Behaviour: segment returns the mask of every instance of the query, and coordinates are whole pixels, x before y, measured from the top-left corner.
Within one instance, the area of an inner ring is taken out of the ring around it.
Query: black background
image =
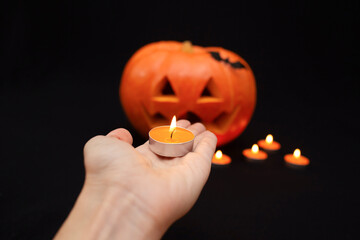
[[[137,49],[148,43],[161,40],[190,40],[197,46],[221,46],[237,53],[245,59],[253,69],[257,83],[257,106],[251,122],[242,135],[221,149],[233,158],[233,163],[225,168],[214,168],[198,201],[192,210],[169,229],[163,239],[356,239],[359,201],[355,194],[358,190],[359,160],[359,83],[359,52],[355,50],[359,40],[354,35],[358,31],[359,1],[318,2],[314,1],[285,2],[245,1],[230,2],[220,1],[212,3],[207,1],[189,2],[90,1],[86,2],[64,1],[49,1],[43,2],[14,0],[1,4],[1,98],[0,239],[48,239],[53,237],[71,209],[82,186],[84,175],[82,148],[86,141],[93,136],[106,133],[118,127],[128,128],[133,134],[136,146],[144,141],[132,128],[121,108],[118,91],[122,71],[126,62]],[[269,132],[284,146],[279,152],[270,156],[264,164],[253,165],[244,161],[240,150],[249,147],[258,140],[265,137]],[[288,169],[283,163],[283,155],[292,152],[297,146],[312,162],[304,172]]]

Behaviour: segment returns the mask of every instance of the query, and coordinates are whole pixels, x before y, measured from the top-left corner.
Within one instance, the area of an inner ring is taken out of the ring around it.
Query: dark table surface
[[[138,9],[135,3],[100,2],[83,4],[70,2],[37,4],[14,0],[3,8],[4,24],[1,94],[0,232],[0,239],[49,239],[54,235],[70,211],[83,184],[84,174],[82,147],[91,136],[106,133],[117,127],[126,127],[133,133],[135,147],[144,141],[131,126],[121,108],[118,91],[122,71],[126,62],[137,49],[150,42],[161,40],[192,40],[194,44],[206,46],[221,46],[236,52],[247,60],[255,74],[258,94],[256,107],[252,120],[242,135],[229,144],[219,148],[234,159],[230,166],[212,169],[209,179],[198,201],[189,213],[173,225],[163,239],[356,239],[359,198],[354,194],[358,191],[359,161],[359,80],[355,33],[359,5],[353,1],[340,4],[290,3],[283,5],[241,2],[241,8],[213,5],[192,5],[191,9],[151,4]],[[241,151],[267,135],[271,132],[283,147],[279,152],[273,154],[262,164],[250,164],[244,160]],[[297,146],[312,162],[304,171],[289,169],[283,163],[284,154],[292,152]]]

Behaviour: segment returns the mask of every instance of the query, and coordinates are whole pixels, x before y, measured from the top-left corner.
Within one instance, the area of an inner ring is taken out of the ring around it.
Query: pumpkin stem
[[[185,41],[184,41],[182,45],[182,50],[183,52],[192,53],[193,51],[193,47],[191,41],[187,41],[189,40]]]

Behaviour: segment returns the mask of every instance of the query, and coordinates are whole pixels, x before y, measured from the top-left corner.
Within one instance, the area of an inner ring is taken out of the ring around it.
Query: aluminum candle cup
[[[185,155],[192,150],[195,136],[192,132],[184,128],[180,127],[176,127],[172,134],[169,130],[171,126],[162,126],[153,128],[149,132],[149,146],[152,151],[157,154],[161,156],[170,157],[180,157]]]

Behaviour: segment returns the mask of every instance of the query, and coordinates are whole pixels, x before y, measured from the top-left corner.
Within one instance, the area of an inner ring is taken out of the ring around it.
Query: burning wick
[[[173,134],[176,128],[176,116],[173,116],[170,126],[169,130],[170,134],[170,138],[172,139]]]

